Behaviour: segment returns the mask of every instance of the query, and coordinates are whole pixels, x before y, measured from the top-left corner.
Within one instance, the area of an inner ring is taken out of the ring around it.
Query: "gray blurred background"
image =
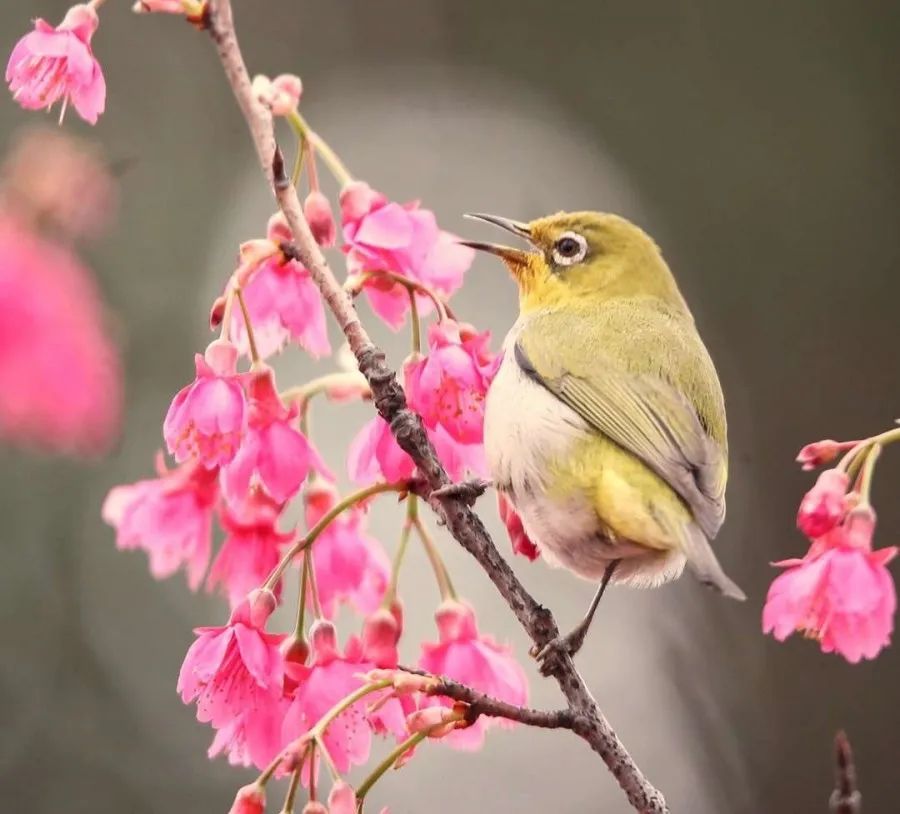
[[[782,646],[760,635],[759,616],[774,559],[802,554],[803,542],[793,528],[795,506],[810,480],[791,463],[801,444],[822,437],[853,438],[887,427],[900,411],[896,363],[900,182],[897,50],[900,10],[894,3],[800,2],[532,2],[524,0],[234,0],[246,55],[253,72],[297,71],[305,81],[304,111],[358,175],[400,200],[421,197],[453,231],[488,235],[459,215],[475,209],[526,219],[563,208],[608,208],[634,218],[656,236],[678,277],[719,368],[729,407],[732,450],[729,519],[717,543],[722,562],[751,597],[744,606],[719,601],[688,579],[653,593],[611,592],[578,663],[603,708],[641,765],[681,814],[827,811],[833,732],[845,726],[856,749],[867,812],[888,812],[895,805],[900,655],[891,648],[874,663],[852,667],[799,639]],[[127,424],[119,449],[105,461],[83,464],[0,451],[3,635],[0,657],[0,774],[6,807],[34,814],[224,812],[246,775],[204,757],[210,734],[178,700],[173,685],[194,625],[221,621],[226,611],[218,598],[189,595],[181,577],[154,584],[141,554],[118,554],[98,508],[109,486],[149,476],[168,400],[190,376],[192,353],[205,344],[208,304],[231,271],[237,241],[262,234],[272,204],[253,163],[249,140],[207,39],[174,18],[133,17],[122,0],[109,0],[94,42],[109,84],[108,111],[92,133],[113,160],[134,160],[123,178],[119,227],[90,255],[119,324],[127,368]],[[433,745],[380,786],[375,801],[404,812],[626,812],[614,781],[583,743],[566,734],[519,730],[494,734],[474,757]],[[498,265],[479,258],[455,307],[465,318],[502,336],[515,316],[515,290]],[[524,655],[528,643],[485,579],[447,537],[440,537],[456,582],[479,609],[483,626]],[[593,590],[568,575],[517,559],[521,578],[570,627]],[[435,593],[418,551],[404,578],[410,642],[432,634]],[[337,467],[349,431],[364,420],[366,409],[318,407],[314,438]],[[6,53],[34,15],[60,20],[66,2],[10,0],[0,6],[0,50]],[[900,467],[889,453],[875,488],[883,546],[897,540]],[[0,136],[5,142],[29,117],[7,100],[0,107]],[[560,693],[528,666],[535,706],[557,706]],[[295,351],[282,364],[281,383],[322,370]],[[372,524],[390,548],[396,536],[397,512],[382,505]],[[380,335],[399,363],[408,339]],[[481,509],[506,552],[491,499]],[[65,126],[85,132],[72,114]]]

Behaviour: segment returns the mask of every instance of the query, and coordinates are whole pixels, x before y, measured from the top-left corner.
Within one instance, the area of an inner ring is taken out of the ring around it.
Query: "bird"
[[[509,500],[544,559],[598,585],[589,609],[577,628],[533,652],[546,672],[553,653],[574,655],[580,648],[605,590],[610,583],[652,588],[679,577],[686,567],[704,584],[733,599],[745,600],[745,593],[726,575],[710,545],[725,519],[728,448],[725,403],[716,370],[674,277],[654,240],[638,226],[613,213],[562,212],[527,222],[486,214],[467,215],[506,230],[529,244],[528,250],[464,239],[462,244],[501,258],[519,289],[519,316],[504,341],[502,362],[486,396],[484,430],[485,450],[493,486]]]

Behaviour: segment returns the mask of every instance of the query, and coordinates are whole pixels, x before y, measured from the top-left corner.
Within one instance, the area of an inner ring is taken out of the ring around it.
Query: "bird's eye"
[[[581,262],[585,258],[587,251],[587,243],[584,237],[574,232],[567,232],[560,237],[555,243],[553,249],[553,260],[557,265],[566,266]]]

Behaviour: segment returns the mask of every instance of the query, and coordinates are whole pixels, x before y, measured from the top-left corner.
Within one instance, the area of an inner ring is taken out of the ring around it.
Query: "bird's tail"
[[[746,594],[725,573],[717,559],[706,536],[696,524],[690,523],[687,528],[682,540],[683,550],[687,560],[687,566],[696,577],[705,585],[728,597],[741,601],[746,600]]]

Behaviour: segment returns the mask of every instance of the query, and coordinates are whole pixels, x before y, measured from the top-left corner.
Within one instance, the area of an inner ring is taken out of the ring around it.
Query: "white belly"
[[[526,532],[550,564],[563,566],[586,579],[599,581],[611,559],[624,559],[613,580],[643,585],[656,584],[678,575],[683,565],[683,557],[661,555],[629,541],[608,539],[591,495],[579,491],[564,497],[548,494],[548,476],[554,461],[565,460],[571,446],[592,431],[579,415],[526,375],[515,361],[514,346],[519,327],[517,323],[504,342],[504,359],[487,395],[485,419],[485,446],[487,460],[495,485],[509,497],[521,518]]]

